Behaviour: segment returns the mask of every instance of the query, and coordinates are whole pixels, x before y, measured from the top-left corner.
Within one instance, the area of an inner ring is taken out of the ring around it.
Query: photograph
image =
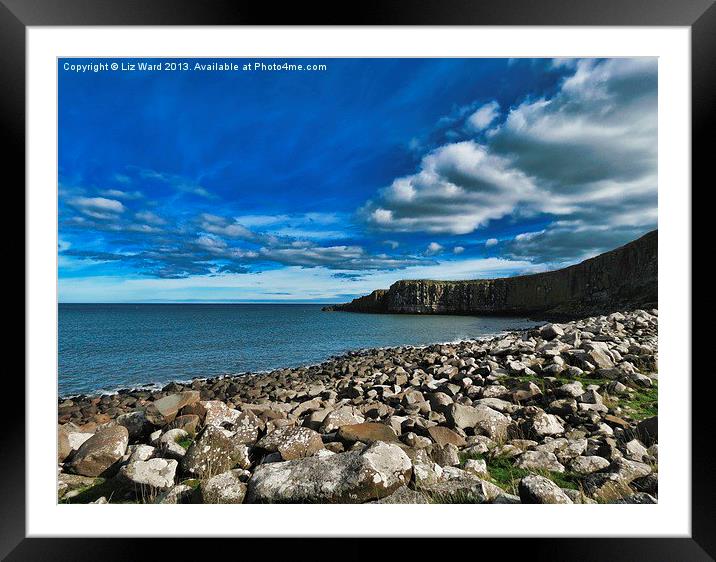
[[[46,377],[57,397],[57,495],[54,505],[81,504],[658,504],[658,187],[659,57],[563,58],[160,58],[56,57],[57,99],[57,194],[44,193],[57,210],[57,379]]]

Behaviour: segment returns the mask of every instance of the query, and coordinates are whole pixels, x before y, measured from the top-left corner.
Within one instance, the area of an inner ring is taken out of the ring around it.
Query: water
[[[251,304],[59,304],[59,396],[106,391],[224,374],[260,371],[318,363],[334,355],[361,348],[406,345],[421,345],[490,336],[510,329],[533,326],[534,322],[524,318],[449,316],[377,315],[321,311],[321,305]]]

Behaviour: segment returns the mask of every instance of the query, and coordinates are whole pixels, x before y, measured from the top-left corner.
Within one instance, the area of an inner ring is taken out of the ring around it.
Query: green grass
[[[186,437],[176,441],[176,443],[183,447],[184,449],[188,449],[193,442],[193,439],[190,437]]]
[[[524,477],[530,474],[538,474],[551,480],[557,484],[560,488],[575,489],[579,489],[582,476],[576,473],[567,471],[563,473],[522,469],[514,466],[512,459],[503,457],[499,457],[487,460],[487,466],[491,481],[511,494],[517,495],[519,481]]]
[[[487,460],[487,467],[490,478],[496,485],[510,493],[517,494],[517,485],[520,479],[530,474],[529,470],[518,468],[514,466],[511,459],[503,457],[498,457]]]
[[[200,484],[200,480],[198,479],[188,479],[181,482],[182,485],[186,485],[191,487],[192,489],[196,489]]]
[[[640,420],[658,415],[658,383],[654,382],[653,386],[648,388],[642,388],[638,389],[632,394],[620,399],[620,405],[629,415],[634,420]]]

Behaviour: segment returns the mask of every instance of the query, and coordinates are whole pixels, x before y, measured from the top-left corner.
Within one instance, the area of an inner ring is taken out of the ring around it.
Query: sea
[[[59,304],[58,349],[58,393],[62,398],[79,394],[111,393],[123,388],[158,387],[172,381],[186,381],[220,375],[267,371],[278,368],[315,364],[348,351],[368,348],[431,344],[489,337],[510,330],[531,327],[537,323],[529,318],[422,315],[364,314],[322,311],[323,304],[64,304]]]

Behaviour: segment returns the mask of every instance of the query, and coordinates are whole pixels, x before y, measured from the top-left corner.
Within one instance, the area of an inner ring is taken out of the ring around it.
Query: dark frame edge
[[[8,185],[25,186],[25,44],[26,31],[25,24],[0,1],[0,84],[4,84],[0,102],[0,128],[9,141],[2,154],[3,168],[9,172]],[[5,509],[4,517],[0,518],[0,559],[25,539],[25,424],[25,387],[23,378],[22,384],[17,384],[16,398],[10,406],[14,411],[6,419],[13,420],[16,425],[7,427],[2,433],[2,449],[12,461],[0,463],[0,488]],[[21,201],[22,217],[25,217],[25,197],[23,188]],[[25,335],[25,318],[21,324],[23,339]],[[25,277],[23,269],[23,296],[25,296]],[[26,248],[23,241],[23,262]],[[24,351],[21,362],[24,371]]]
[[[124,16],[112,0],[97,1],[96,11],[82,13],[77,2],[69,0],[61,6],[43,1],[0,0],[0,81],[4,86],[0,107],[0,127],[12,141],[2,156],[16,184],[25,185],[25,99],[26,25],[149,25],[160,22],[178,25],[192,20],[210,26],[217,18],[216,10],[206,7],[204,12],[192,1],[193,10],[183,12],[161,1],[151,8],[136,11],[124,10]],[[587,560],[647,558],[651,560],[716,560],[716,538],[712,527],[716,517],[715,493],[709,453],[695,449],[692,459],[692,487],[699,482],[699,495],[692,494],[692,537],[655,539],[484,539],[490,543],[533,555],[565,559],[571,555]],[[555,25],[692,25],[692,177],[706,176],[712,156],[708,149],[715,112],[713,101],[716,97],[716,76],[711,72],[716,66],[716,4],[711,0],[694,0],[658,10],[657,14],[638,21],[640,11],[649,8],[639,2],[625,2],[631,9],[616,13],[612,10],[601,16],[586,11],[575,22],[573,13]],[[25,433],[17,428],[2,432],[3,453],[11,452],[20,462],[0,462],[0,479],[5,515],[0,521],[0,559],[35,559],[43,554],[56,560],[75,560],[84,556],[95,556],[100,547],[109,547],[105,560],[124,559],[138,553],[126,539],[26,539],[25,470]],[[442,10],[430,9],[427,2],[418,2],[413,7],[423,15],[407,16],[410,7],[403,4],[402,10],[393,6],[368,10],[368,16],[357,16],[353,24],[403,24],[518,25],[534,11],[510,18],[494,11],[469,9],[464,1],[447,1]],[[692,393],[692,442],[706,442],[711,425],[709,393]],[[272,17],[246,11],[243,17],[229,5],[217,8],[225,24],[264,24]],[[557,1],[532,18],[535,26],[555,18],[562,1]],[[155,545],[165,555],[185,548],[186,542],[160,538]],[[12,418],[25,426],[25,389],[23,384],[22,399],[15,400]],[[391,552],[385,539],[362,539],[361,548],[373,543]],[[282,539],[277,542],[287,550],[296,548],[297,539]],[[333,17],[324,18],[323,24],[342,24]],[[465,18],[456,6],[461,6],[470,16]],[[358,559],[357,550],[353,550],[350,559]],[[426,541],[418,539],[416,544],[420,549]],[[453,9],[458,10],[448,17],[445,13]],[[305,15],[296,19],[305,24]],[[454,539],[456,546],[465,540]],[[141,540],[145,549],[148,541]],[[396,549],[395,554],[405,553]]]
[[[713,156],[712,145],[716,110],[714,104],[716,97],[716,75],[713,71],[716,66],[716,3],[712,3],[691,26],[692,127],[692,199],[697,181],[702,191],[706,188]],[[698,383],[703,383],[705,376],[692,367],[692,494],[692,537],[712,558],[716,559],[716,534],[713,529],[716,522],[716,488],[713,478],[714,451],[699,445],[712,437],[713,420],[708,414],[712,406],[705,392],[694,392]],[[705,343],[703,334],[698,330],[692,306],[692,364],[696,353]],[[692,221],[692,265],[696,255],[693,243],[707,235],[704,224]],[[692,273],[692,303],[697,279]]]

